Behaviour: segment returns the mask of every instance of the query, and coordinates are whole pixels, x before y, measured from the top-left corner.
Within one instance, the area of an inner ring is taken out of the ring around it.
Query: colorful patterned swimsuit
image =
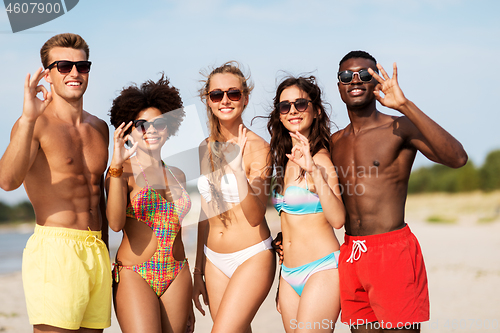
[[[171,202],[166,201],[157,191],[148,184],[144,171],[140,165],[147,186],[143,188],[131,199],[126,211],[126,216],[137,219],[150,227],[154,232],[158,242],[156,251],[150,259],[142,263],[129,266],[124,266],[119,263],[115,263],[115,280],[119,283],[118,268],[122,267],[138,273],[151,287],[160,298],[187,262],[187,257],[182,261],[176,261],[172,254],[172,250],[174,241],[181,228],[181,222],[190,209],[191,205],[190,197],[169,168],[165,165],[170,173],[179,184],[182,190],[182,194],[178,199]]]

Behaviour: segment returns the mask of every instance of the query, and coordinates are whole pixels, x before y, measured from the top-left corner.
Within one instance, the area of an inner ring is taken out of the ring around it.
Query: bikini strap
[[[163,166],[167,168],[167,169],[173,177],[177,182],[182,189],[185,190],[181,183],[174,174],[168,166],[169,165],[167,165],[162,161]],[[208,178],[207,179],[208,181]]]
[[[310,191],[309,190],[307,179],[307,171],[304,176],[304,178],[306,186],[306,190]]]
[[[137,157],[137,155],[135,155],[136,161],[138,164],[140,168],[142,173],[147,186],[149,187],[149,183],[148,182],[144,171],[142,166],[139,161]]]

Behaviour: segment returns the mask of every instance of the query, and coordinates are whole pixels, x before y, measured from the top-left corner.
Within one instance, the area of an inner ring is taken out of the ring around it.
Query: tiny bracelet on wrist
[[[108,172],[111,177],[118,178],[123,174],[123,167],[119,168],[113,168],[110,166],[108,170]]]
[[[196,266],[193,270],[193,274],[204,275],[204,273],[198,268]]]

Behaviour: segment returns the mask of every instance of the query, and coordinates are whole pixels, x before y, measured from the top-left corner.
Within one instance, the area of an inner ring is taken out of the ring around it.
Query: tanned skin
[[[28,74],[25,81],[23,113],[14,126],[12,130],[10,143],[0,161],[0,187],[8,191],[13,190],[23,184],[36,213],[36,223],[43,226],[58,227],[81,230],[103,230],[103,239],[107,244],[107,221],[105,217],[103,174],[106,168],[108,155],[108,128],[105,122],[83,110],[83,95],[87,87],[89,74],[79,73],[75,66],[69,74],[59,73],[56,67],[49,70],[38,69],[32,77]],[[49,63],[58,60],[80,61],[87,60],[83,50],[69,48],[55,47],[49,51]],[[34,332],[64,332],[65,330],[44,325],[35,325]],[[43,77],[51,85],[51,92],[38,83]],[[103,331],[81,328],[78,332],[101,332]],[[38,92],[43,94],[43,100],[37,97]]]
[[[417,151],[422,152],[429,160],[454,168],[462,167],[467,161],[467,155],[461,144],[451,135],[426,115],[412,102],[406,98],[399,86],[397,79],[397,66],[393,64],[393,77],[389,77],[382,66],[369,59],[361,58],[350,58],[341,64],[338,72],[348,70],[355,72],[365,68],[374,76],[370,82],[361,81],[358,74],[354,75],[352,82],[348,84],[338,83],[338,88],[342,99],[346,105],[350,121],[348,126],[332,135],[331,157],[336,168],[347,213],[345,225],[346,234],[354,236],[362,236],[380,234],[400,229],[405,226],[404,213],[410,173]],[[377,100],[384,106],[399,111],[401,116],[391,116],[379,112],[376,107]],[[353,328],[352,332],[383,332],[383,330],[371,330],[366,327]],[[420,328],[406,330],[417,333]],[[377,67],[381,75],[376,74]]]

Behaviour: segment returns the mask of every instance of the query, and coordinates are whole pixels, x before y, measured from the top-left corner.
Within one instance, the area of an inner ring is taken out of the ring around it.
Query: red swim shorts
[[[341,310],[341,321],[347,325],[362,325],[374,322],[378,322],[381,328],[401,328],[413,324],[429,320],[429,300],[427,279],[425,267],[419,243],[407,225],[401,229],[379,235],[361,236],[353,236],[345,235],[345,241],[341,248],[339,263]]]

